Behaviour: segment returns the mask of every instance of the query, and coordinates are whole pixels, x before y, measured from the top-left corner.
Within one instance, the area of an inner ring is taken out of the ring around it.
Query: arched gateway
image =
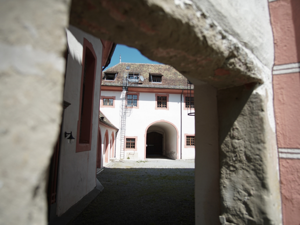
[[[173,159],[178,159],[178,139],[179,137],[177,129],[173,124],[167,121],[162,120],[150,124],[146,129],[145,134],[146,145],[145,146],[145,157],[148,158],[156,157],[160,155],[163,156]]]
[[[13,193],[1,195],[4,220],[9,221],[12,217],[30,223],[45,224],[46,206],[43,190],[46,180],[45,173],[61,120],[61,109],[57,106],[65,100],[62,95],[64,84],[65,71],[63,53],[66,49],[65,28],[69,26],[85,32],[93,41],[108,40],[137,48],[148,58],[173,66],[195,85],[195,122],[196,126],[195,193],[196,224],[212,225],[221,223],[226,224],[281,224],[281,205],[279,189],[278,159],[275,135],[275,125],[273,112],[272,91],[273,40],[268,10],[268,1],[245,1],[213,0],[180,0],[172,1],[144,0],[91,0],[87,1],[73,0],[69,5],[67,1],[37,1],[29,0],[30,4],[24,1],[5,1],[1,8],[1,21],[8,21],[1,28],[3,36],[0,41],[3,58],[0,62],[1,82],[1,109],[3,109],[1,129],[3,140],[2,148],[5,153],[0,165],[2,174],[7,174],[1,181],[1,193]],[[90,145],[94,148],[79,153],[67,150],[61,152],[73,155],[67,158],[67,166],[72,164],[71,159],[82,159],[82,155],[92,154],[96,157],[96,145]],[[71,80],[66,80],[66,87],[78,87],[79,83],[74,83],[74,75]],[[26,203],[18,201],[24,196],[23,192],[34,197]],[[72,186],[72,192],[76,193],[83,188],[78,184]],[[75,168],[70,171],[77,177],[84,171]],[[79,52],[79,48],[67,57],[68,61]],[[81,68],[80,56],[78,61],[74,65]],[[21,180],[28,180],[24,185],[18,185]],[[61,188],[67,195],[71,191]],[[27,174],[37,179],[27,179]],[[71,107],[80,108],[72,102]],[[10,203],[16,207],[5,207]],[[64,143],[66,149],[71,146]],[[67,119],[72,120],[73,114]],[[17,19],[16,15],[24,20]],[[9,222],[17,224],[21,222]]]

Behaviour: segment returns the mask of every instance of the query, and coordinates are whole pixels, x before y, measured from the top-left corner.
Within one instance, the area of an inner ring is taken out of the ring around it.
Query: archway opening
[[[97,160],[96,162],[97,168],[101,168],[101,159],[102,155],[101,157],[102,151],[102,146],[101,135],[101,131],[102,130],[98,129],[98,138],[97,153]]]
[[[146,158],[155,158],[166,157],[172,159],[177,159],[178,157],[178,142],[178,133],[176,128],[171,123],[164,121],[160,122],[157,122],[149,126],[146,130]]]
[[[109,152],[108,154],[109,148],[108,149],[109,144],[108,131],[106,131],[104,140],[105,142],[104,141],[104,146],[105,154],[104,152],[105,156],[105,163],[108,163],[108,156]]]
[[[115,149],[114,144],[115,146],[114,132],[112,132],[111,135],[111,153],[110,158],[114,158],[115,157],[114,153],[115,155]]]

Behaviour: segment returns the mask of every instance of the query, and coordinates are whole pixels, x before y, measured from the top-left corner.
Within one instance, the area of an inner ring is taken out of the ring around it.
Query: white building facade
[[[115,44],[111,42],[101,40],[73,26],[69,26],[66,30],[67,39],[66,66],[65,80],[63,96],[63,103],[64,109],[62,115],[62,121],[59,135],[50,164],[47,192],[49,213],[48,219],[50,224],[56,224],[64,220],[63,216],[67,212],[89,194],[95,191],[99,182],[96,179],[96,172],[98,164],[99,150],[100,125],[99,114],[99,103],[100,95],[102,66],[107,66],[114,49]],[[88,201],[84,200],[86,205]]]
[[[110,122],[119,128],[120,130],[116,139],[115,151],[113,155],[118,159],[136,159],[143,160],[149,157],[154,157],[161,155],[173,159],[194,159],[195,155],[195,122],[194,117],[187,114],[194,111],[193,90],[186,90],[191,88],[186,79],[177,71],[173,67],[165,65],[125,63],[120,63],[115,66],[103,72],[101,90],[100,108]]]

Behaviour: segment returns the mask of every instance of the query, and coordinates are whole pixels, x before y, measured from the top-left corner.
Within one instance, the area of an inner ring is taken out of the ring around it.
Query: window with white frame
[[[128,94],[127,97],[127,107],[137,107],[137,104],[138,98],[137,94]]]

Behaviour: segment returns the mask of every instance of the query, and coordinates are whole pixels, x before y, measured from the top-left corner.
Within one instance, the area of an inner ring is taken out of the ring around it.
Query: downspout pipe
[[[119,129],[116,131],[115,140],[114,153],[114,158],[116,158],[117,142],[117,139],[118,135],[117,137]]]

